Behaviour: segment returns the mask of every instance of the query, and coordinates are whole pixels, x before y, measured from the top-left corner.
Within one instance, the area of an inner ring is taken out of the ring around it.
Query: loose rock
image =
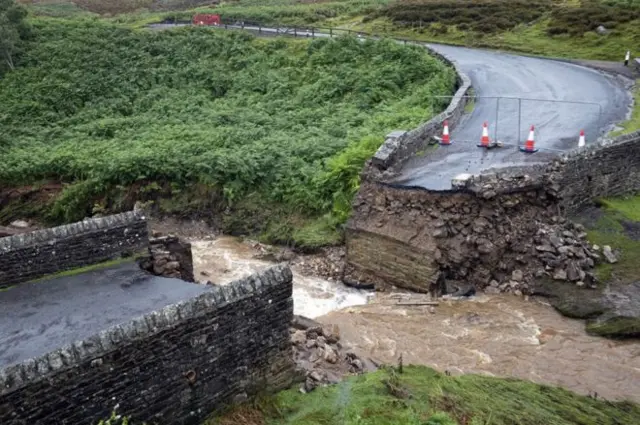
[[[618,260],[614,253],[613,252],[611,247],[607,245],[603,246],[603,251],[602,251],[605,258],[609,263],[616,263]]]

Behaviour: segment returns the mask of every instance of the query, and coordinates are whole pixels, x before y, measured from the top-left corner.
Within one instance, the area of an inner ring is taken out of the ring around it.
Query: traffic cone
[[[586,144],[585,138],[585,134],[584,130],[581,130],[580,133],[579,141],[578,146],[580,147],[584,147]]]
[[[444,126],[442,138],[440,142],[440,145],[450,145],[451,143],[449,133],[448,121],[444,121]]]
[[[489,148],[490,141],[488,131],[488,124],[489,123],[485,122],[483,124],[483,128],[481,140],[480,144],[476,145],[479,147]]]
[[[533,153],[538,151],[539,150],[535,148],[534,135],[534,126],[532,125],[530,129],[529,135],[527,140],[525,143],[524,147],[520,147],[520,150],[527,153]]]

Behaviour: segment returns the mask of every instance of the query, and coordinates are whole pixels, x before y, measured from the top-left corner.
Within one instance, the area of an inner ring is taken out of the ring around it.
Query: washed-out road
[[[631,81],[623,77],[571,63],[556,60],[524,56],[494,51],[432,44],[424,45],[454,60],[462,71],[470,77],[476,98],[474,106],[451,131],[452,145],[439,147],[424,155],[411,158],[398,175],[390,183],[396,186],[417,187],[432,190],[450,190],[452,178],[462,174],[479,174],[489,169],[547,162],[560,154],[577,148],[580,131],[585,130],[587,145],[594,142],[617,123],[625,119],[631,104],[631,96],[628,89]],[[265,36],[330,37],[327,32],[313,32],[288,28],[270,28],[251,26],[227,26],[228,29],[241,29]],[[482,134],[482,127],[485,120],[488,124],[490,139],[503,142],[503,147],[489,150],[477,147]],[[521,152],[519,148],[527,139],[531,125],[535,126],[535,145],[540,151],[530,154]],[[154,24],[153,29],[167,29],[177,24]]]

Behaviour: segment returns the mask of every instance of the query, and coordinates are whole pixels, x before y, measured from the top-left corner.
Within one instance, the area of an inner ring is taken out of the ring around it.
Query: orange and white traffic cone
[[[579,147],[583,147],[586,145],[585,134],[584,130],[581,130],[578,144]]]
[[[451,144],[449,132],[448,121],[444,121],[444,127],[441,142],[440,140],[440,145],[449,145]]]
[[[481,147],[488,148],[490,144],[490,141],[488,131],[488,123],[484,121],[483,125],[483,129],[482,133],[481,142],[476,146]]]
[[[533,153],[538,151],[539,150],[535,148],[534,135],[534,126],[532,125],[530,129],[529,135],[527,140],[525,143],[524,147],[520,147],[520,150],[527,153]]]

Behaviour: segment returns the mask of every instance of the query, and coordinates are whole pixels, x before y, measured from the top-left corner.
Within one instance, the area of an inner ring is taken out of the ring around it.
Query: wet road
[[[469,76],[478,98],[473,109],[450,134],[454,145],[442,147],[421,157],[412,158],[392,183],[436,190],[451,189],[450,180],[460,173],[478,174],[485,169],[533,163],[544,163],[561,152],[576,148],[580,130],[585,129],[587,144],[592,143],[615,123],[624,119],[629,107],[631,99],[623,81],[618,77],[584,67],[564,62],[515,55],[491,51],[438,45],[429,46],[455,60],[463,71]],[[481,138],[483,121],[488,121],[490,138],[504,142],[506,147],[487,150],[475,146]],[[536,127],[535,140],[540,152],[533,154],[524,154],[516,147],[526,141],[531,124]]]
[[[0,293],[0,368],[48,353],[64,345],[93,335],[112,326],[180,301],[196,296],[208,290],[206,286],[189,283],[180,280],[152,276],[142,271],[134,262],[75,275],[20,285]]]

